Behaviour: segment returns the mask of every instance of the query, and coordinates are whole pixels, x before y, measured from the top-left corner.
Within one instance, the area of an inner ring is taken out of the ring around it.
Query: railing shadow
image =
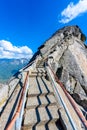
[[[10,82],[16,78],[20,80],[19,81],[16,85],[10,96],[9,96],[7,100],[0,113],[0,117],[1,116],[5,109],[8,103],[12,97],[16,88],[18,85],[19,83],[21,87],[22,86],[21,79],[19,79],[18,74],[19,76],[19,72],[18,72],[12,76],[15,78],[11,78],[13,79],[9,80],[8,85],[9,83]]]
[[[32,130],[36,130],[36,126],[40,123],[41,119],[40,118],[40,114],[38,109],[42,103],[41,102],[40,97],[42,93],[41,86],[40,88],[40,83],[38,79],[38,77],[36,77],[37,84],[40,92],[40,95],[39,93],[37,97],[39,105],[35,108],[36,113],[37,121],[33,127]],[[48,108],[49,104],[51,103],[48,97],[46,96],[48,95],[50,91],[48,89],[46,84],[42,78],[40,79],[42,79],[41,82],[43,82],[45,87],[46,87],[47,91],[48,92],[44,95],[48,103],[47,104],[45,107],[47,113],[49,118],[49,120],[45,125],[45,129],[48,130],[49,130],[49,129],[48,125],[51,120],[52,120],[52,116]]]
[[[41,78],[41,79],[48,93],[50,93],[50,92],[49,88],[48,88],[46,83],[42,77]]]
[[[37,127],[38,121],[39,123],[41,119],[40,118],[39,110],[38,109],[41,104],[40,98],[39,97],[42,93],[42,92],[38,79],[36,75],[36,80],[40,93],[40,95],[39,93],[37,97],[39,105],[35,108],[36,113],[37,121],[33,127],[32,130],[36,130],[36,125]]]
[[[14,92],[16,88],[15,86],[15,88],[10,96],[7,100],[0,113],[0,117],[1,116],[5,109],[8,103],[12,97]],[[17,83],[16,87],[18,85]]]

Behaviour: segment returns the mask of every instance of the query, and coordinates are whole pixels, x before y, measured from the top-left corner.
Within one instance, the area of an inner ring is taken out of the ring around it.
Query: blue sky
[[[43,44],[45,40],[49,38],[54,32],[62,27],[69,25],[78,25],[86,36],[87,36],[87,0],[60,0],[62,1],[56,0],[0,0],[0,58],[22,58],[26,57],[27,58],[31,58],[32,54],[36,52],[38,47],[42,44]]]

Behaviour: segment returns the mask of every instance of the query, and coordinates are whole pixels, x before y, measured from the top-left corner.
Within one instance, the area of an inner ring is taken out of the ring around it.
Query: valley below
[[[22,68],[26,65],[27,65],[28,61],[29,63],[28,59],[0,59],[0,83],[3,84],[5,83],[6,84],[14,74],[15,74]]]

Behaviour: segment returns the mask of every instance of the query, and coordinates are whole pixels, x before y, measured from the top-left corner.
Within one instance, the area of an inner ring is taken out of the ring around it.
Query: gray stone
[[[41,54],[44,58],[48,58],[48,62],[52,68],[54,72],[55,73],[56,73],[58,77],[64,85],[67,90],[70,94],[74,95],[74,100],[76,96],[76,101],[77,101],[77,97],[79,96],[80,97],[80,101],[87,100],[86,98],[87,97],[82,95],[87,95],[87,50],[83,42],[87,39],[86,38],[84,34],[82,32],[80,28],[76,25],[77,26],[68,26],[63,28],[59,30],[55,33],[52,36],[52,37],[45,42],[43,47],[39,50]],[[75,95],[79,95],[77,96]],[[80,94],[81,93],[83,94]]]
[[[59,116],[64,129],[65,130],[72,130],[72,128],[70,124],[69,120],[64,109],[62,108],[60,109],[59,110]]]

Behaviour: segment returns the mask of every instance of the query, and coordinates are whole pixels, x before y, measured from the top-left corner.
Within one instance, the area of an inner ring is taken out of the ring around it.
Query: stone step
[[[44,68],[40,66],[40,68],[37,68],[37,71],[40,72],[45,72],[45,69]]]
[[[43,65],[38,65],[40,64],[36,65],[36,68],[40,67],[38,68],[43,68]]]
[[[48,86],[48,84],[44,81],[42,81],[41,77],[36,78],[34,77],[29,78],[32,79],[31,81],[30,79],[29,91],[28,92],[28,96],[34,95],[38,95],[43,94],[44,95],[48,93],[53,92],[52,86]],[[35,80],[33,80],[33,79],[34,79]]]
[[[46,70],[43,68],[39,68],[43,71],[42,72],[46,73]]]
[[[34,77],[38,77],[36,76],[40,77],[44,75],[41,74],[30,74],[29,76],[30,78]]]
[[[60,124],[56,125],[58,124],[55,122],[51,123],[53,122],[50,122],[45,125],[37,125],[35,126],[35,130],[63,130],[62,126]],[[33,128],[32,127],[24,126],[23,126],[21,130],[33,130]]]
[[[54,91],[50,82],[48,81],[43,77],[38,77],[38,82],[39,82],[43,92],[44,90],[42,89],[46,89],[46,91],[51,92],[53,92]]]
[[[28,97],[26,105],[26,109],[32,108],[36,108],[38,106],[47,106],[49,103],[49,105],[53,105],[54,104],[55,105],[56,104],[56,100],[53,94],[52,93],[50,94],[43,95],[37,96],[32,96]]]
[[[38,72],[33,73],[35,72],[32,73],[31,71],[31,75],[30,73],[29,77],[38,77],[36,76],[40,77],[46,74]]]
[[[30,74],[29,76],[30,78],[35,77],[45,77],[47,75],[43,73],[44,74]]]
[[[50,95],[54,95],[54,92],[50,92],[50,93],[45,92],[43,93],[38,92],[36,93],[28,93],[27,97],[30,98],[30,97],[34,97],[37,96],[35,97],[42,96],[46,96],[48,94]]]
[[[39,69],[39,66],[43,66],[43,63],[39,62],[37,62],[36,67],[37,65]]]
[[[41,72],[36,71],[38,72],[34,71],[36,72],[31,72],[31,75],[35,74],[36,75],[46,75],[46,72],[41,71]]]
[[[39,72],[37,71],[32,71],[31,73],[33,74],[37,74]]]
[[[58,107],[55,105],[51,106],[43,107],[38,107],[35,109],[27,109],[24,116],[24,121],[23,125],[27,127],[32,127],[36,125],[44,125],[48,122],[53,122],[53,123],[57,121],[59,118],[58,111]]]
[[[26,110],[31,109],[36,109],[37,107],[41,108],[39,107],[44,107],[56,105],[56,103],[49,103],[51,104],[47,103],[49,104],[44,104],[31,106],[26,107],[25,111]]]

